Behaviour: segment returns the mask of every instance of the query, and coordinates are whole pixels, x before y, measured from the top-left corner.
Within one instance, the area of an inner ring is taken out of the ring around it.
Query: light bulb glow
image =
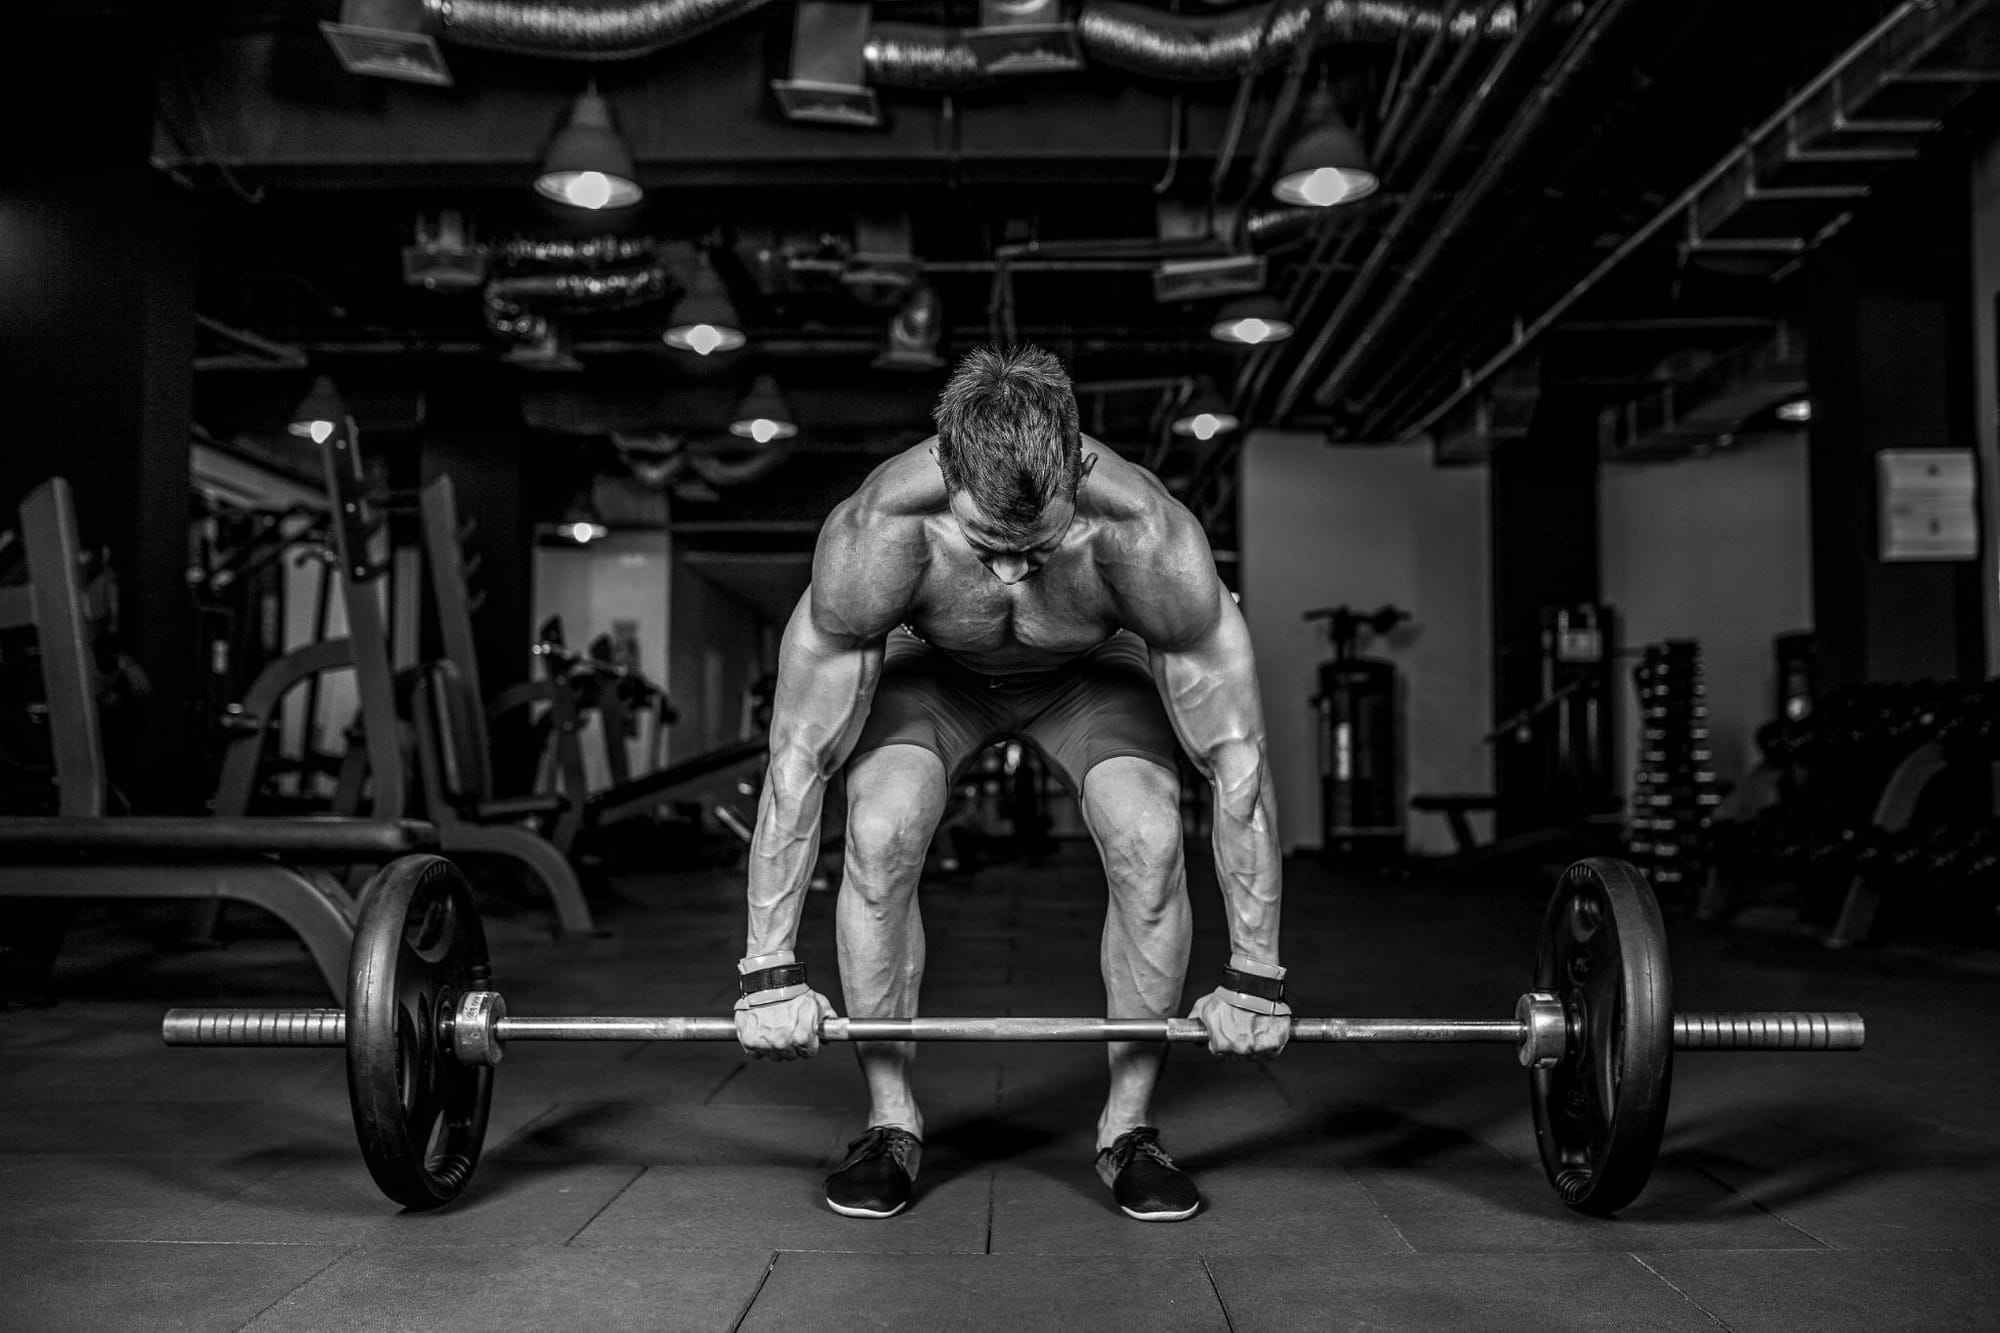
[[[331,437],[337,427],[334,422],[322,419],[291,422],[287,428],[290,434],[303,438],[309,438],[314,444],[322,444]]]
[[[603,524],[592,521],[574,521],[559,524],[557,529],[558,535],[580,545],[584,545],[608,535],[608,529]]]
[[[742,331],[729,327],[700,323],[672,327],[665,332],[664,339],[671,346],[706,356],[718,351],[734,350],[744,345],[746,338]]]
[[[1782,403],[1776,409],[1775,414],[1781,420],[1792,423],[1803,423],[1810,422],[1812,418],[1812,406],[1810,400],[1802,398]]]
[[[1294,330],[1291,324],[1284,320],[1268,320],[1254,316],[1220,321],[1211,327],[1211,334],[1216,340],[1248,345],[1257,345],[1289,338]]]
[[[1221,434],[1237,429],[1238,420],[1233,414],[1212,412],[1204,410],[1176,420],[1172,425],[1175,433],[1206,442]]]
[[[750,439],[759,444],[765,444],[780,439],[789,439],[797,434],[797,426],[789,421],[761,416],[736,420],[729,425],[730,434],[738,437]]]
[[[574,206],[594,210],[601,209],[609,203],[612,193],[610,180],[603,172],[585,171],[576,174],[567,184],[564,190],[565,200]]]
[[[635,204],[644,194],[636,182],[600,171],[549,171],[535,181],[536,190],[546,197],[570,206],[592,211]]]
[[[1321,167],[1280,177],[1273,187],[1273,194],[1283,202],[1309,207],[1324,208],[1358,200],[1374,192],[1380,180],[1371,172],[1336,167]]]

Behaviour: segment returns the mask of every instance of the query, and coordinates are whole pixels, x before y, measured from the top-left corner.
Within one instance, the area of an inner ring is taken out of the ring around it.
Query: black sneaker
[[[908,1205],[921,1158],[922,1142],[908,1131],[890,1126],[872,1126],[849,1144],[850,1154],[827,1178],[825,1193],[828,1204],[836,1212],[849,1217],[886,1218],[895,1215]]]
[[[1099,1150],[1096,1160],[1096,1172],[1113,1191],[1115,1202],[1126,1215],[1141,1221],[1166,1222],[1186,1219],[1199,1210],[1202,1201],[1198,1188],[1158,1145],[1158,1129],[1143,1125],[1118,1136],[1110,1147]]]

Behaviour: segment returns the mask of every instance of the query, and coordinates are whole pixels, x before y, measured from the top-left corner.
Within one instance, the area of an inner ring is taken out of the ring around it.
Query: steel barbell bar
[[[509,1017],[497,992],[479,991],[461,997],[450,1020],[452,1049],[467,1064],[497,1064],[504,1047],[512,1041],[727,1041],[737,1036],[733,1018],[601,1016]],[[1198,1043],[1208,1040],[1205,1025],[1194,1019],[1112,1019],[1053,1017],[835,1018],[822,1021],[822,1042],[889,1041],[1134,1041]],[[1561,1002],[1544,991],[1522,995],[1514,1019],[1492,1021],[1414,1018],[1293,1018],[1292,1042],[1489,1043],[1515,1045],[1524,1065],[1542,1068],[1560,1061],[1571,1038]],[[1725,1051],[1852,1051],[1863,1047],[1866,1026],[1858,1012],[1688,1012],[1674,1017],[1675,1049]],[[161,1030],[166,1045],[181,1046],[336,1047],[346,1044],[346,1014],[338,1009],[177,1009],[167,1012]]]

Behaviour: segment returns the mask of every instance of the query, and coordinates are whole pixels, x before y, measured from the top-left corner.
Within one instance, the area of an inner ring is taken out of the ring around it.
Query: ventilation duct
[[[516,341],[534,342],[545,339],[550,332],[545,310],[571,313],[622,310],[664,299],[675,286],[664,267],[656,263],[637,268],[599,272],[565,272],[511,275],[488,282],[483,296],[487,326],[498,335]]]
[[[1076,38],[1087,60],[1143,76],[1185,82],[1219,81],[1242,75],[1255,56],[1263,64],[1279,63],[1314,27],[1316,7],[1321,42],[1388,40],[1446,30],[1455,37],[1507,37],[1517,29],[1519,4],[1501,4],[1485,15],[1463,12],[1448,0],[1323,0],[1284,11],[1264,34],[1266,11],[1260,8],[1221,15],[1170,14],[1127,0],[1084,0],[1075,16]],[[566,58],[614,60],[641,56],[681,42],[762,7],[768,0],[625,0],[589,5],[571,0],[424,0],[425,13],[445,38],[459,44],[520,54]],[[907,23],[873,24],[863,53],[871,86],[949,91],[998,82],[964,30]]]
[[[1125,0],[1092,0],[1078,15],[1079,36],[1090,60],[1144,76],[1192,82],[1225,80],[1243,74],[1255,58],[1266,66],[1282,61],[1313,27],[1314,5],[1303,5],[1279,15],[1260,46],[1267,13],[1261,7],[1223,15],[1171,15]],[[1320,39],[1322,43],[1391,40],[1406,35],[1429,35],[1445,24],[1449,4],[1370,0],[1321,0]],[[1515,6],[1503,5],[1493,10],[1488,36],[1510,35],[1515,25]],[[1477,14],[1457,13],[1450,19],[1450,33],[1462,39],[1480,32],[1480,20]]]
[[[447,39],[463,45],[520,54],[569,58],[614,60],[641,56],[679,43],[763,7],[767,0],[622,0],[609,4],[588,4],[558,0],[423,0],[427,12]]]

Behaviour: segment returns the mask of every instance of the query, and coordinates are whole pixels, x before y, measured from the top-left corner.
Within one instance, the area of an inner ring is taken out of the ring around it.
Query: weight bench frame
[[[279,857],[334,864],[383,863],[407,852],[436,848],[435,830],[407,821],[330,819],[316,821],[112,816],[106,813],[106,779],[81,591],[76,578],[77,530],[72,495],[66,479],[54,476],[34,489],[19,508],[30,585],[0,601],[0,621],[35,627],[39,642],[59,794],[58,815],[0,819],[0,896],[47,899],[232,899],[261,906],[297,932],[336,997],[343,997],[358,905],[341,887]]]

